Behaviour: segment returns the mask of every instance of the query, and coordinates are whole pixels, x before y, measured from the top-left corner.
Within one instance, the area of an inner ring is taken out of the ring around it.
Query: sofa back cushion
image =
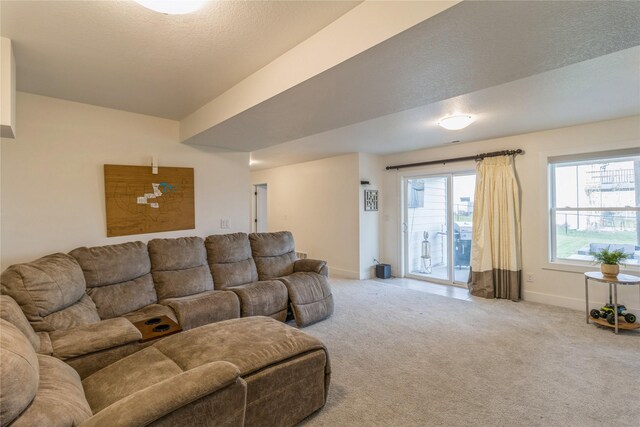
[[[157,302],[157,297],[151,274],[151,265],[146,245],[141,242],[128,242],[121,244],[87,248],[83,247],[73,250],[70,254],[77,260],[83,271],[87,286],[87,292],[96,304],[100,318],[107,319],[120,316]]]
[[[217,289],[224,289],[228,287],[254,282],[258,280],[258,275],[255,263],[252,257],[250,242],[246,233],[234,233],[233,234],[217,235],[212,235],[207,237],[205,243],[207,253],[207,257],[215,285]]]
[[[49,331],[65,329],[97,322],[100,320],[94,304],[86,294],[86,283],[80,267],[74,258],[66,254],[56,253],[41,258],[29,263],[13,265],[3,272],[0,278],[2,293],[11,296],[19,305],[35,331]]]
[[[148,242],[148,249],[151,262],[151,269],[157,295],[160,301],[170,298],[182,297],[196,294],[214,289],[213,281],[206,257],[206,252],[203,239],[199,237],[185,237],[172,239],[154,239]]]
[[[297,258],[295,254],[295,245],[293,237],[291,233],[286,231],[281,232],[267,233],[253,233],[249,235],[252,253],[257,269],[260,280],[267,280],[292,274],[294,270],[294,263]]]
[[[40,339],[29,323],[23,312],[13,298],[7,295],[0,295],[0,318],[14,325],[30,342],[36,352],[40,351]]]
[[[17,327],[3,319],[0,319],[0,328],[2,332],[0,336],[0,385],[0,424],[3,426],[7,425],[17,418],[31,403],[34,399],[39,385],[39,367],[36,353],[29,340],[20,331]]]

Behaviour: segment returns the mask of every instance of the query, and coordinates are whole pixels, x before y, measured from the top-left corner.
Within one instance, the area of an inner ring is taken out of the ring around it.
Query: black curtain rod
[[[443,164],[455,162],[474,160],[477,161],[481,160],[487,157],[510,156],[511,155],[524,154],[524,150],[520,149],[514,150],[506,150],[486,153],[470,156],[455,158],[433,161],[406,164],[390,166],[386,166],[386,170],[400,169],[420,166],[424,166],[438,164]]]

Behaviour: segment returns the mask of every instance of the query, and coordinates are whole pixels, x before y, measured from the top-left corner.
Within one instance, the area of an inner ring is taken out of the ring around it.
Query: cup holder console
[[[158,315],[158,316],[138,321],[132,324],[137,328],[141,335],[139,342],[145,342],[171,335],[182,331],[182,329],[178,323],[173,319],[165,315]]]
[[[162,324],[157,326],[156,325],[153,329],[153,332],[162,332],[166,331],[170,329],[170,325],[166,324]]]

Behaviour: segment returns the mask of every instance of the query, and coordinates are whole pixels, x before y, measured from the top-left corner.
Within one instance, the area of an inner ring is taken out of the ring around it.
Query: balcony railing
[[[586,192],[611,191],[618,191],[635,190],[635,180],[634,169],[616,169],[612,170],[588,171],[589,180],[585,187]]]

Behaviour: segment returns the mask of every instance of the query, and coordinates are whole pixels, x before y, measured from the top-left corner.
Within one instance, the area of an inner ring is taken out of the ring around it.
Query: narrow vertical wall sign
[[[378,190],[364,190],[364,211],[378,211]]]
[[[160,167],[158,174],[153,174],[150,166],[104,165],[105,195],[107,230],[107,237],[191,229],[195,229],[194,182],[194,168]]]

